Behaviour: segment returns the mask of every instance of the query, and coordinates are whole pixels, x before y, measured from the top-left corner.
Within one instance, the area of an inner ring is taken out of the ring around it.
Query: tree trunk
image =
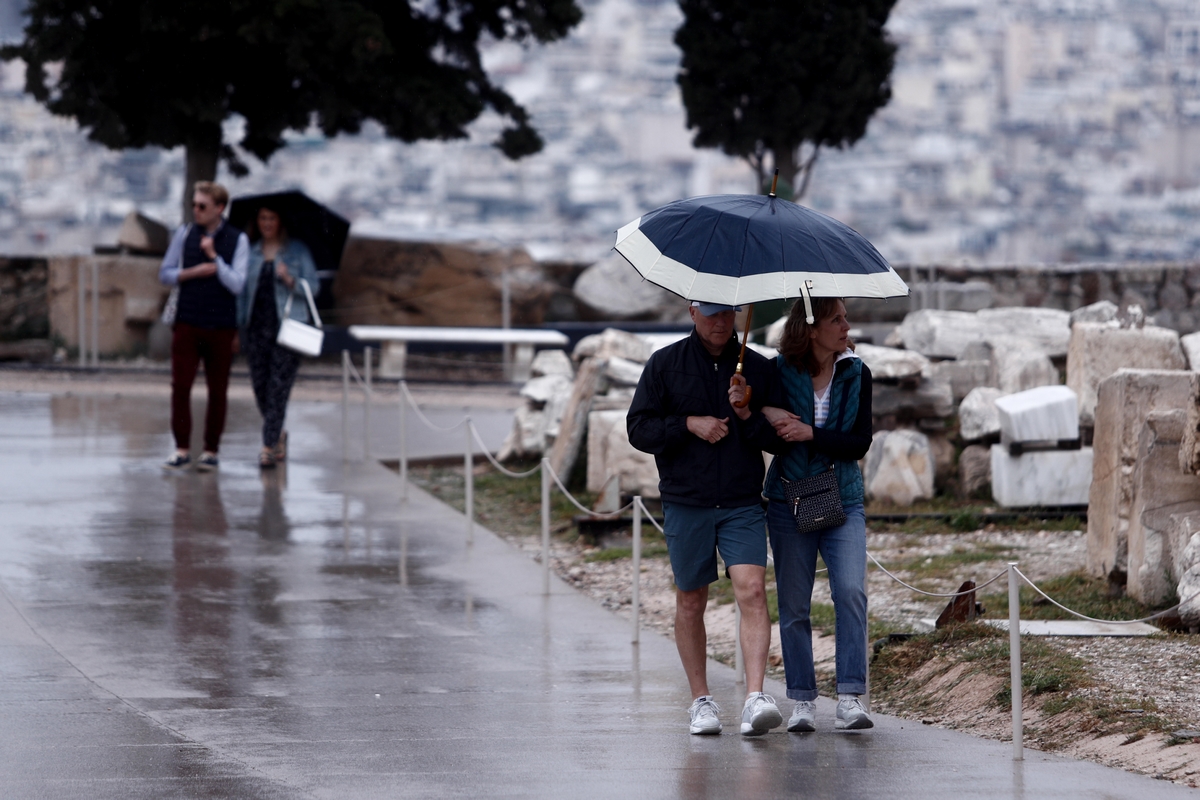
[[[796,151],[789,148],[780,148],[773,151],[775,167],[779,170],[779,183],[777,187],[777,196],[789,200],[794,200],[797,174],[799,170]]]
[[[186,177],[182,201],[183,219],[185,223],[192,223],[192,205],[193,187],[197,181],[213,181],[216,177],[220,146],[220,132],[218,128],[215,143],[209,136],[207,141],[196,139],[186,144]]]
[[[819,152],[819,147],[814,147],[807,158],[802,157],[802,148],[773,150],[774,162],[779,171],[780,180],[777,196],[798,203],[806,193]]]

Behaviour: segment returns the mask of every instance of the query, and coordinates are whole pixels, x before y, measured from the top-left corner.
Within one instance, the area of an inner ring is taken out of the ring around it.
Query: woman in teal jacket
[[[276,339],[289,297],[292,301],[289,316],[303,322],[312,322],[302,281],[306,282],[315,295],[319,287],[316,270],[310,251],[302,241],[289,238],[279,212],[268,207],[261,207],[249,229],[252,244],[246,281],[238,300],[238,321],[257,405],[263,418],[262,441],[259,463],[261,468],[272,468],[286,456],[286,432],[283,428],[289,396],[300,364],[300,354],[276,344]]]
[[[764,492],[769,501],[767,519],[777,584],[781,642],[788,697],[797,701],[787,729],[794,732],[815,731],[815,701],[818,695],[813,659],[810,608],[818,554],[827,566],[836,619],[836,673],[838,700],[835,729],[862,729],[874,726],[859,698],[867,689],[867,653],[866,540],[863,479],[858,465],[872,441],[871,373],[853,351],[844,302],[835,298],[814,298],[813,307],[814,324],[808,324],[803,303],[797,301],[788,317],[779,349],[778,364],[788,410],[764,407],[763,412],[790,448],[776,456],[767,475]],[[818,475],[833,466],[846,519],[843,523],[807,533],[798,533],[782,483]]]

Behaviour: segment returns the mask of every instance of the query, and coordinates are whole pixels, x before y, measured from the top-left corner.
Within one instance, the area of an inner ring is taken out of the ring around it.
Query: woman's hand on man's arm
[[[812,427],[801,421],[799,417],[792,413],[780,408],[767,406],[762,409],[764,415],[772,425],[779,437],[791,443],[810,441],[813,437]]]

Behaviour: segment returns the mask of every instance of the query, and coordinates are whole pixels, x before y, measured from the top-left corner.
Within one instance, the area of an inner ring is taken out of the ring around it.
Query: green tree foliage
[[[765,158],[769,153],[782,178],[781,195],[803,196],[821,148],[850,146],[865,134],[869,118],[891,99],[890,77],[896,48],[883,30],[895,0],[777,0],[759,3],[742,0],[679,0],[685,19],[674,39],[683,52],[679,81],[690,127],[696,129],[695,145],[716,148],[749,161],[763,183]]]
[[[132,0],[30,0],[23,43],[0,49],[0,57],[26,62],[26,89],[54,113],[76,119],[93,140],[115,149],[183,145],[187,148],[188,181],[214,178],[219,157],[238,175],[247,171],[234,149],[222,145],[222,123],[236,113],[246,120],[242,148],[265,161],[284,144],[284,131],[306,129],[314,119],[326,136],[357,132],[365,120],[376,119],[391,136],[406,142],[467,137],[466,126],[490,108],[508,123],[495,144],[511,159],[537,152],[543,145],[524,108],[490,80],[481,63],[479,44],[484,38],[547,42],[563,37],[583,16],[575,0]]]

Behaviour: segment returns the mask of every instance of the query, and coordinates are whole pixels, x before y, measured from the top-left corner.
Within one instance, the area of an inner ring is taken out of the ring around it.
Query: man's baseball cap
[[[722,312],[731,311],[738,312],[742,310],[741,306],[736,306],[714,303],[706,303],[698,301],[692,301],[691,306],[697,308],[702,315],[709,317]]]

